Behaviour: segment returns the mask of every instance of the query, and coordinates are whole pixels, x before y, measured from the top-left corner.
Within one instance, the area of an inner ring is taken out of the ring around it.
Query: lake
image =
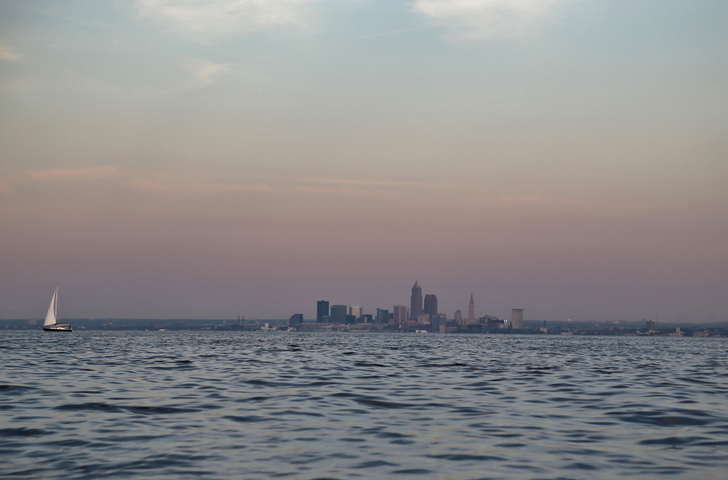
[[[330,333],[78,331],[70,334],[35,331],[0,332],[0,476],[8,478],[289,479],[379,479],[383,478],[470,479],[606,479],[629,478],[728,479],[728,338],[708,338]]]

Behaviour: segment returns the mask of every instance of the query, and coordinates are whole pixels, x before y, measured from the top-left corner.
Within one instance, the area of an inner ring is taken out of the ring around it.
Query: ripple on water
[[[728,460],[723,453],[728,444],[728,339],[710,339],[460,335],[278,334],[235,332],[82,332],[59,339],[29,332],[4,332],[3,367],[0,371],[0,476],[34,478],[152,478],[162,480],[188,477],[266,479],[362,478],[366,479],[400,477],[462,480],[477,478],[679,478],[723,479]],[[50,374],[41,358],[71,366],[62,375]]]

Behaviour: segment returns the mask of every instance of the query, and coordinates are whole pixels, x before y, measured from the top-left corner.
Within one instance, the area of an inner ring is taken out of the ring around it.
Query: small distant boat
[[[58,288],[56,288],[51,301],[48,312],[46,316],[43,328],[44,331],[61,332],[72,332],[72,327],[68,324],[61,324],[57,322],[57,306]]]

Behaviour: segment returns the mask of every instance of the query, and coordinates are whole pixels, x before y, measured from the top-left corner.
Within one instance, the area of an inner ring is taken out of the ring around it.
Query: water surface
[[[11,478],[121,478],[370,479],[378,478],[479,479],[585,479],[637,478],[728,479],[728,338],[561,337],[557,336],[220,332],[78,332],[57,335],[38,331],[7,331],[0,334],[0,476]]]

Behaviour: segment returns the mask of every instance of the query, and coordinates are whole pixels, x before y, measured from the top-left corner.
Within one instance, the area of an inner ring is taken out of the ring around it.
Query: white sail
[[[44,326],[55,325],[57,322],[57,301],[58,287],[53,295],[49,308],[48,312],[45,319]]]

